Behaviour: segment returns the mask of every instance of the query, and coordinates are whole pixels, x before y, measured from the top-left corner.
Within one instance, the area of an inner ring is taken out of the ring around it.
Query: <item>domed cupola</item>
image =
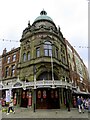
[[[53,27],[57,27],[56,26],[52,19],[50,18],[52,17],[47,16],[47,12],[44,10],[43,9],[40,13],[40,17],[39,15],[34,21],[32,25],[34,25],[38,23],[42,22],[46,22],[45,21],[50,23],[55,26]],[[36,26],[37,26],[38,25],[36,25]]]
[[[47,17],[47,12],[43,10],[40,12],[40,16],[37,17],[34,22],[40,21],[43,20],[47,20],[53,22],[53,21],[48,15]]]

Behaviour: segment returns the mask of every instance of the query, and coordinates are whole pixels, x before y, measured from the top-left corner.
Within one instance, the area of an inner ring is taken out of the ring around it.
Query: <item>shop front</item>
[[[15,106],[25,107],[26,108],[32,106],[32,91],[28,89],[24,90],[23,89],[23,88],[18,89],[20,88],[16,89],[14,89],[12,90],[14,103]]]
[[[44,88],[38,88],[36,91],[36,108],[39,109],[59,109],[60,108],[59,95],[59,90],[58,89]]]

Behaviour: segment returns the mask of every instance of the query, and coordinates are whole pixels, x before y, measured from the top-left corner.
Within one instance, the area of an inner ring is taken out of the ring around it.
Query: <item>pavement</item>
[[[7,115],[6,112],[0,112],[1,115],[2,113],[1,117],[2,115],[2,118],[83,118],[81,120],[85,118],[85,120],[89,120],[90,116],[90,113],[88,113],[88,109],[87,111],[86,109],[84,113],[79,113],[77,108],[71,108],[69,112],[67,109],[37,109],[36,108],[35,113],[32,108],[26,108],[16,107],[15,110],[15,114],[13,113],[9,113],[11,114]]]

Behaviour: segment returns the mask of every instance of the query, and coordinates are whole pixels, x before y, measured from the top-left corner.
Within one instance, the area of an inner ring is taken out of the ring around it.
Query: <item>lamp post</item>
[[[52,88],[55,88],[54,83],[54,77],[53,68],[53,64],[52,53],[51,55],[51,62],[52,74]]]
[[[51,55],[51,62],[52,74],[52,80],[54,80],[53,68],[53,64],[52,53]]]
[[[36,109],[36,87],[34,87],[33,100],[33,110],[35,113]]]
[[[33,69],[34,75],[34,87],[33,100],[33,110],[35,113],[36,109],[36,67],[35,64]]]

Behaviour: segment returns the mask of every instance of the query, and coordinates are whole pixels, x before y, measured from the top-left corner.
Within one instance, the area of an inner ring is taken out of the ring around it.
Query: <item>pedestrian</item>
[[[86,99],[85,104],[85,109],[88,109],[88,99]]]
[[[67,101],[67,106],[69,113],[70,111],[70,103],[68,99]]]
[[[13,99],[11,99],[9,105],[7,115],[11,112],[10,111],[11,109],[14,114],[15,112],[13,105]]]
[[[81,107],[83,114],[84,112],[84,106],[85,102],[83,97],[81,97]]]
[[[81,99],[78,95],[77,100],[77,104],[79,113],[81,113]]]

